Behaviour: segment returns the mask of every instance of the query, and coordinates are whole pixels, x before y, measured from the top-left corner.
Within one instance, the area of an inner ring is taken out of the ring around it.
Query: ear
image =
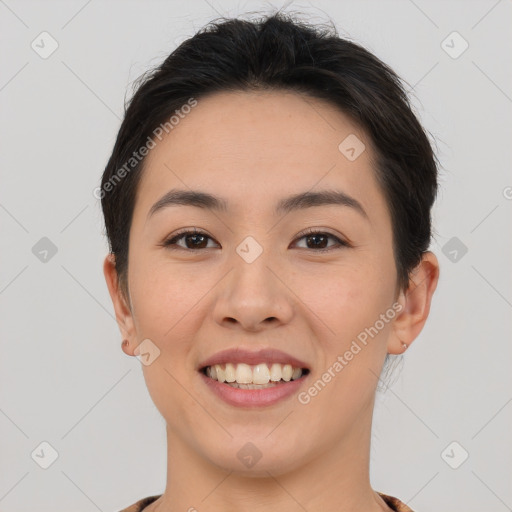
[[[428,251],[423,254],[421,261],[411,274],[408,288],[405,292],[401,291],[397,302],[402,306],[399,313],[393,323],[392,331],[388,339],[387,351],[391,354],[400,354],[404,352],[403,343],[410,345],[421,331],[429,315],[431,300],[439,279],[439,264],[437,258],[434,253]]]
[[[131,307],[128,305],[119,285],[119,280],[115,262],[115,254],[109,253],[104,260],[103,271],[109,292],[114,308],[117,322],[121,332],[123,339],[127,339],[130,343],[121,345],[123,350],[127,355],[134,355],[134,350],[136,347],[136,332]]]

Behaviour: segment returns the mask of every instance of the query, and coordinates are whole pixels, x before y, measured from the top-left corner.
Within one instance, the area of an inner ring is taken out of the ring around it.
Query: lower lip
[[[205,382],[214,393],[228,404],[241,407],[258,407],[269,406],[287,398],[296,393],[307,377],[307,375],[295,380],[287,382],[283,382],[271,387],[259,389],[246,389],[236,388],[213,379],[199,372]]]

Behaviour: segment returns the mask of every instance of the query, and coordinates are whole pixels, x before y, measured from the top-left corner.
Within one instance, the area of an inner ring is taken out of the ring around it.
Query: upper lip
[[[259,350],[253,351],[242,348],[233,348],[218,352],[201,362],[198,369],[201,370],[208,366],[212,366],[217,364],[232,363],[244,363],[250,365],[254,365],[262,363],[272,363],[289,364],[295,368],[309,369],[309,366],[303,361],[291,355],[279,350],[271,348],[264,348]]]

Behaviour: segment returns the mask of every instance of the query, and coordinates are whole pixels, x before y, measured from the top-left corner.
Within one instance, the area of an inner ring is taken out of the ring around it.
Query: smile
[[[261,363],[254,365],[250,365],[243,363],[226,363],[203,367],[198,373],[213,395],[229,405],[241,408],[256,408],[274,405],[298,393],[310,373],[310,369],[295,367],[289,364],[271,363]]]
[[[275,386],[280,382],[287,382],[294,381],[301,378],[303,374],[309,373],[309,369],[303,369],[299,367],[294,367],[290,364],[270,363],[262,363],[255,365],[250,365],[243,363],[227,363],[208,366],[203,369],[203,373],[209,378],[221,383],[225,383],[235,388],[244,389],[262,389]]]

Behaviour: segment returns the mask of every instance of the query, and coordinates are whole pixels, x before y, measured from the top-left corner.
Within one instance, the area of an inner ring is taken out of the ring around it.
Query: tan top
[[[394,497],[387,495],[378,492],[378,493],[386,503],[393,511],[398,512],[414,512],[414,511],[398,499]],[[142,499],[138,501],[132,505],[120,511],[121,512],[142,512],[144,509],[146,507],[158,499],[162,495],[154,495]]]

